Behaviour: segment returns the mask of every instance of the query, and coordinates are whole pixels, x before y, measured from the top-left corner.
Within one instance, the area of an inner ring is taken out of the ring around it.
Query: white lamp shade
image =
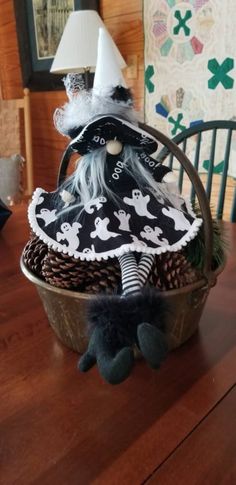
[[[106,31],[113,45],[115,55],[120,68],[125,68],[126,64],[124,60],[106,28],[102,20],[96,11],[92,10],[80,10],[78,11],[73,11],[70,15],[65,26],[57,51],[52,64],[50,72],[55,73],[83,72],[85,68],[89,68],[91,72],[95,71],[97,59],[97,46],[98,42],[99,28],[103,27]]]

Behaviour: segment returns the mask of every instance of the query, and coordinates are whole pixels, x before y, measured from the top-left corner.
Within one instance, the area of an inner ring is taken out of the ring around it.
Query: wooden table
[[[83,376],[76,369],[77,355],[60,344],[49,326],[36,290],[20,273],[19,256],[28,237],[28,226],[26,222],[26,206],[17,207],[0,235],[0,259],[1,263],[0,296],[0,344],[1,356],[0,379],[1,387],[0,422],[1,484],[73,485],[100,484],[108,485],[165,484],[204,485],[235,484],[236,480],[236,336],[236,223],[227,226],[231,240],[231,251],[226,269],[211,292],[200,325],[200,331],[186,344],[171,354],[159,372],[150,370],[144,361],[137,362],[131,377],[121,385],[113,387],[103,382],[95,368]]]

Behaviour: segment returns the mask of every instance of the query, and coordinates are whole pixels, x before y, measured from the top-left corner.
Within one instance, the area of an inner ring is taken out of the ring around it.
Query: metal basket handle
[[[203,226],[205,243],[205,258],[203,272],[209,286],[214,285],[216,278],[211,268],[213,249],[213,226],[211,213],[208,199],[203,185],[197,172],[183,151],[170,139],[162,133],[155,129],[143,123],[139,123],[140,128],[152,135],[166,147],[174,155],[185,170],[194,187],[195,191],[200,207],[204,224]],[[63,155],[58,173],[57,186],[60,186],[65,179],[71,155],[74,152],[69,144]]]
[[[168,153],[172,153],[183,167],[193,185],[200,207],[202,213],[205,244],[205,258],[203,270],[203,273],[211,287],[215,283],[215,275],[211,268],[213,251],[213,226],[211,213],[208,199],[204,188],[198,173],[184,152],[169,138],[159,131],[143,123],[140,123],[140,127],[162,143],[168,149]]]
[[[71,147],[69,143],[63,154],[60,164],[58,172],[57,183],[57,187],[58,187],[65,181],[67,173],[67,169],[69,165],[70,160],[72,153],[74,153],[73,149]]]

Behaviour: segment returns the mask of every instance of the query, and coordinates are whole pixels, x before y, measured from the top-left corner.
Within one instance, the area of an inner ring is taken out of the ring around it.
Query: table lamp
[[[89,73],[95,71],[97,56],[97,49],[99,29],[101,26],[107,31],[107,30],[101,18],[95,10],[80,10],[76,11],[73,11],[68,18],[55,56],[51,68],[50,72],[55,73],[84,73],[85,88],[89,89]],[[125,68],[126,64],[118,49],[109,33],[107,32],[113,47],[115,56],[121,69]]]

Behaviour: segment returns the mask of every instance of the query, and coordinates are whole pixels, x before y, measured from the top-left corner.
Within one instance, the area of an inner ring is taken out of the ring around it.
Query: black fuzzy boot
[[[142,323],[138,326],[137,331],[138,345],[144,357],[148,363],[152,368],[157,369],[160,367],[161,363],[165,358],[167,354],[168,349],[164,333],[156,327],[148,323]]]
[[[166,305],[163,299],[157,290],[147,288],[143,288],[139,294],[124,296],[102,296],[92,300],[88,306],[88,320],[89,332],[91,336],[87,352],[82,357],[79,362],[79,369],[84,372],[88,370],[96,363],[101,374],[105,380],[112,384],[120,383],[127,378],[130,373],[134,363],[134,359],[132,347],[137,344],[150,366],[154,368],[158,368],[166,353],[166,347],[164,334],[165,330],[165,325]]]
[[[125,298],[118,296],[102,296],[90,301],[88,308],[88,323],[90,339],[87,351],[79,360],[78,367],[82,372],[88,371],[91,367],[97,363],[98,369],[102,377],[111,384],[118,384],[125,380],[129,375],[132,369],[134,362],[134,353],[132,348],[135,334],[129,324],[128,327],[122,316],[123,306]]]
[[[102,377],[110,384],[118,384],[125,380],[129,375],[134,363],[134,354],[131,347],[126,347],[120,348],[120,346],[114,347],[114,345],[112,350],[108,345],[102,329],[100,328],[95,328],[90,339],[87,351],[80,359],[78,365],[79,370],[83,372],[87,371],[97,362],[98,369]]]

